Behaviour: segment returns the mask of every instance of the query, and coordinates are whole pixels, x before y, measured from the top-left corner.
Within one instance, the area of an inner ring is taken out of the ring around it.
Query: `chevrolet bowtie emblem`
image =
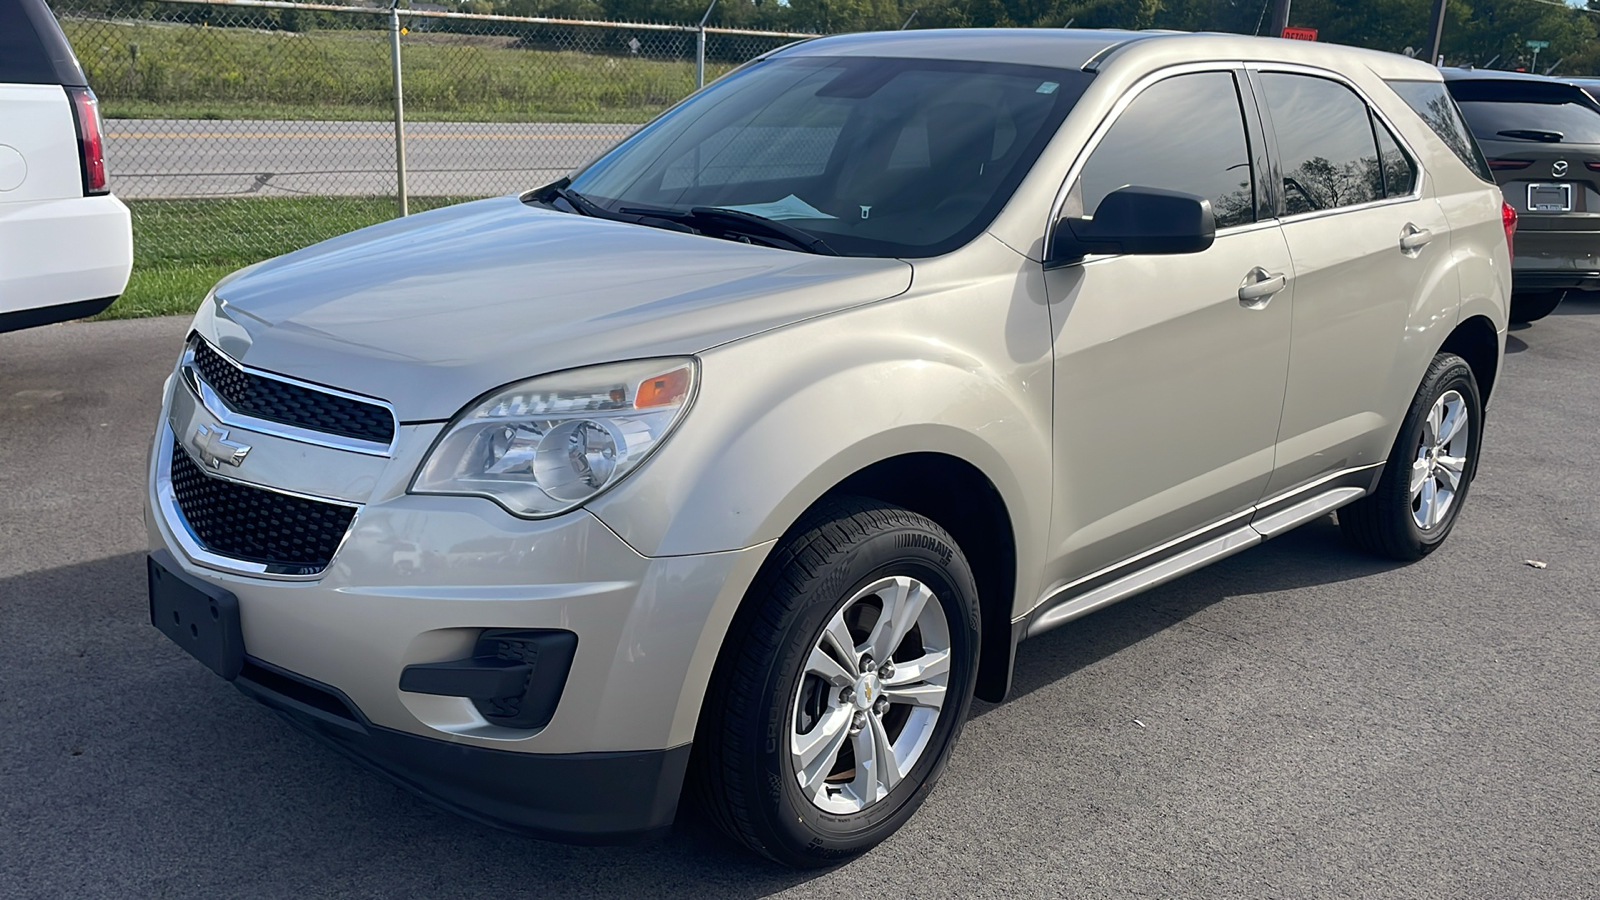
[[[190,443],[204,462],[215,470],[224,464],[236,467],[241,464],[252,448],[247,445],[227,440],[227,430],[205,425],[200,425],[190,439]]]

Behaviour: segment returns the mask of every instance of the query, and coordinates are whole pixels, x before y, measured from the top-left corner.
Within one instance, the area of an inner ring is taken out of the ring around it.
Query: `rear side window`
[[[1283,178],[1286,215],[1355,206],[1384,197],[1384,180],[1368,108],[1363,100],[1340,83],[1312,76],[1267,72],[1260,76],[1277,139]]]
[[[1480,149],[1470,134],[1457,107],[1441,82],[1415,81],[1392,81],[1388,84],[1423,120],[1458,158],[1483,180],[1493,183],[1494,179]]]
[[[1399,145],[1398,141],[1381,121],[1374,120],[1374,130],[1377,137],[1380,161],[1382,167],[1384,192],[1389,197],[1403,196],[1411,193],[1416,183],[1416,167]]]
[[[56,21],[42,0],[0,0],[0,84],[59,84],[80,86],[85,84],[81,71]]]
[[[1600,144],[1600,112],[1588,95],[1578,88],[1566,84],[1482,79],[1449,82],[1449,87],[1474,135],[1481,141],[1528,141],[1554,143]]]
[[[1210,199],[1218,228],[1255,222],[1253,174],[1240,99],[1234,76],[1228,72],[1206,72],[1171,77],[1141,92],[1121,114],[1085,164],[1077,185],[1084,213],[1091,216],[1104,197],[1116,189],[1132,185],[1180,191]]]

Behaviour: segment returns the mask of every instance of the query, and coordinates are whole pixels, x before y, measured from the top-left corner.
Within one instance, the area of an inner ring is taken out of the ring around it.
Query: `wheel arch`
[[[899,506],[929,518],[950,533],[971,566],[977,587],[982,627],[976,696],[995,702],[1003,700],[1009,689],[1015,645],[1010,629],[1017,574],[1016,538],[1011,516],[1002,494],[984,473],[968,461],[944,453],[909,453],[875,462],[846,478],[823,495],[818,502],[840,496],[866,497]],[[939,490],[928,490],[927,485],[939,485]]]
[[[1477,382],[1482,402],[1486,407],[1500,369],[1501,357],[1500,335],[1486,315],[1473,315],[1462,320],[1445,339],[1438,351],[1453,353],[1463,358],[1471,369]]]

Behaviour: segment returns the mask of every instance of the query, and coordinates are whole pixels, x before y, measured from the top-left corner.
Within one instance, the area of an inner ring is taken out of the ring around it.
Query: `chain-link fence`
[[[391,217],[406,205],[412,211],[539,186],[591,159],[697,87],[756,55],[809,35],[653,24],[624,24],[252,0],[53,0],[52,5],[101,102],[113,189],[134,211],[136,271],[122,311],[169,312],[190,307],[211,281],[234,268]],[[397,119],[396,84],[403,102],[403,126]]]

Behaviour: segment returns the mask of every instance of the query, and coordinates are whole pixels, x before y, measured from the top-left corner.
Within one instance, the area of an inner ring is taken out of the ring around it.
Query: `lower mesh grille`
[[[290,496],[208,476],[175,441],[172,453],[171,481],[177,505],[193,533],[207,550],[230,557],[280,568],[280,574],[316,574],[330,563],[354,517],[354,508]]]

